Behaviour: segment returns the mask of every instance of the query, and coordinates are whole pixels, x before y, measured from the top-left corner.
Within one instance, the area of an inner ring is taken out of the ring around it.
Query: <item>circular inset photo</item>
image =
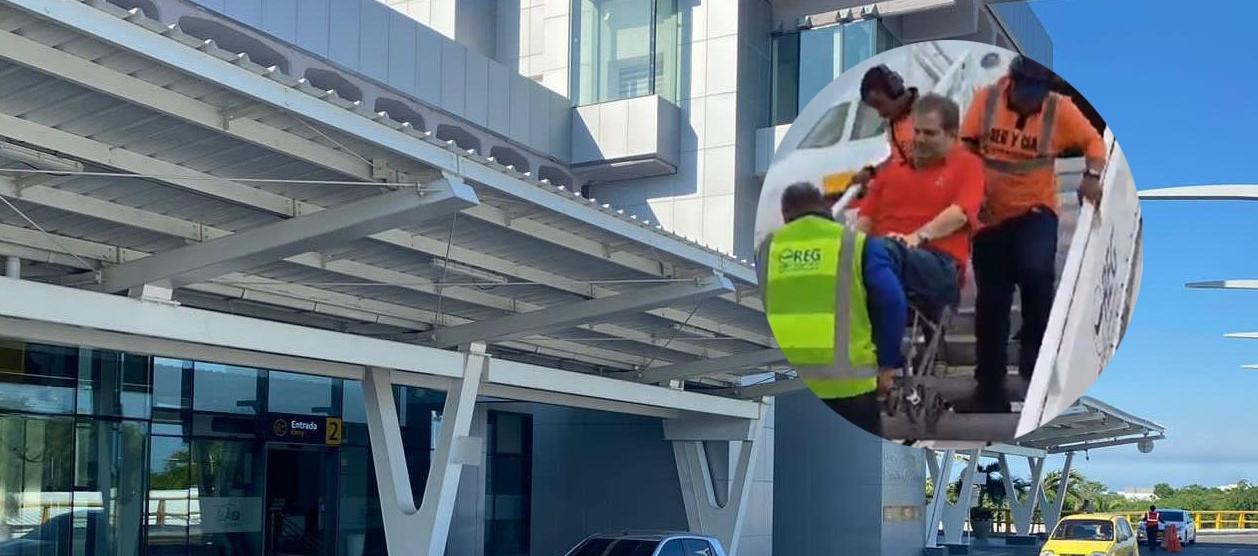
[[[756,263],[769,324],[790,365],[816,396],[852,424],[890,440],[910,442],[969,441],[1001,442],[1029,433],[1068,409],[1096,379],[1118,345],[1131,314],[1140,278],[1141,219],[1133,177],[1113,134],[1084,98],[1050,69],[1029,58],[995,46],[964,41],[935,41],[899,47],[871,58],[840,75],[809,103],[784,135],[763,183],[755,229]]]

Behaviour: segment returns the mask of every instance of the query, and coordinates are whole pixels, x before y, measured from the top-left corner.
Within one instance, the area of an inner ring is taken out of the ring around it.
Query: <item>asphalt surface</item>
[[[1231,555],[1238,556],[1258,556],[1258,534],[1217,535],[1200,535],[1195,545],[1185,545],[1179,554],[1190,555],[1219,556]],[[1039,554],[1039,547],[1006,547],[998,540],[994,540],[989,546],[971,546],[969,554],[981,556],[1023,556]],[[1176,554],[1162,549],[1152,551],[1142,545],[1140,549],[1141,556],[1148,556],[1152,554]]]

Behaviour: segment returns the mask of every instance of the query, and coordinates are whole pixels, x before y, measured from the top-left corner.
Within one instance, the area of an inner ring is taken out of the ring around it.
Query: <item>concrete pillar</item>
[[[14,279],[20,279],[21,271],[21,258],[14,256],[8,256],[6,259],[5,272],[5,276]]]

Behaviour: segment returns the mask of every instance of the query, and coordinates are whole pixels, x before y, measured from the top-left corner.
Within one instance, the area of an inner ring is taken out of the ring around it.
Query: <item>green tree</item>
[[[1166,483],[1157,483],[1154,488],[1154,493],[1157,498],[1161,499],[1173,497],[1176,490]]]

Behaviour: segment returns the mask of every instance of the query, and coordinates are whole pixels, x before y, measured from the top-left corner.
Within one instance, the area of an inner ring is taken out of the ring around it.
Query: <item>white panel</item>
[[[702,242],[718,249],[729,251],[733,248],[734,209],[735,201],[733,194],[703,198],[703,229]]]
[[[441,97],[442,69],[442,61],[441,48],[443,41],[441,35],[424,25],[417,28],[417,56],[416,87],[414,94],[419,98],[435,106],[440,106]]]
[[[550,130],[551,119],[550,114],[552,92],[539,84],[530,80],[526,80],[530,88],[530,108],[528,145],[544,152],[549,152]]]
[[[257,28],[261,28],[262,0],[226,0],[225,4],[225,14],[233,19],[251,27]]]
[[[541,0],[545,7],[545,17],[549,17],[565,15],[569,14],[571,0]]]
[[[442,41],[441,50],[442,69],[441,74],[441,107],[461,117],[465,112],[465,96],[466,62],[468,54],[466,47],[451,40]]]
[[[373,0],[367,0],[363,3],[362,12],[362,23],[360,39],[360,54],[359,69],[366,75],[385,83],[388,78],[389,34],[390,30],[389,15],[392,10]]]
[[[544,31],[543,44],[545,65],[543,69],[550,70],[567,68],[569,61],[569,19],[565,17],[546,18],[543,25]]]
[[[706,97],[697,97],[681,101],[682,118],[680,129],[680,149],[683,153],[697,150],[705,143]]]
[[[701,192],[704,196],[730,194],[735,193],[735,176],[736,152],[734,146],[707,148],[700,152],[703,158],[703,176]],[[732,228],[732,219],[728,224]]]
[[[651,96],[629,100],[626,104],[628,122],[626,142],[626,153],[630,155],[658,152],[658,130],[659,104],[658,97]]]
[[[732,93],[713,95],[706,97],[706,103],[703,141],[699,146],[703,148],[731,145],[735,144],[736,134],[737,95]]]
[[[530,58],[533,53],[528,50],[531,43],[531,34],[535,32],[531,20],[531,13],[535,10],[530,7],[521,7],[520,28],[517,39],[518,49],[522,64],[525,59]],[[523,68],[521,64],[521,73],[524,73]]]
[[[413,20],[401,13],[389,10],[389,19],[388,84],[393,87],[406,92],[413,92],[415,88],[416,70],[416,35],[418,26]]]
[[[555,93],[566,98],[568,97],[569,89],[569,71],[565,68],[563,69],[547,70],[543,72],[543,77],[542,84]]]
[[[706,95],[707,49],[707,40],[682,45],[682,51],[679,56],[683,62],[683,72],[679,98],[683,99],[701,97]]]
[[[599,105],[589,105],[575,108],[576,113],[572,123],[572,139],[571,154],[573,162],[580,162],[594,160],[603,158],[598,147],[597,134],[601,124]]]
[[[624,156],[628,153],[629,118],[627,101],[603,103],[599,105],[600,111],[600,121],[598,139],[604,155],[608,158],[618,158]],[[642,130],[635,122],[635,131]]]
[[[738,40],[736,36],[728,36],[720,38],[707,40],[705,90],[708,95],[736,92],[737,83],[737,52]]]
[[[678,0],[678,8],[682,16],[682,42],[701,41],[707,37],[707,6],[711,0]]]
[[[303,0],[297,3],[297,14],[295,43],[299,46],[323,57],[328,57],[329,33],[330,0]]]
[[[262,5],[262,29],[267,32],[287,42],[295,42],[296,38],[298,21],[296,0],[269,0]]]
[[[487,128],[505,136],[509,134],[510,128],[510,110],[509,101],[510,79],[513,74],[506,67],[496,64],[488,64],[488,91],[494,96],[492,101],[487,100]]]
[[[703,199],[697,198],[683,199],[675,201],[673,209],[673,224],[672,231],[692,240],[701,240],[703,232]]]
[[[467,55],[465,97],[465,117],[472,122],[482,126],[486,126],[488,117],[488,107],[490,91],[488,87],[488,74],[490,66],[500,66],[499,64],[493,63],[485,56],[475,51],[469,50]]]
[[[544,54],[549,42],[544,33],[550,29],[547,25],[544,11],[535,9],[530,11],[530,25],[534,31],[530,35],[527,52],[531,55],[539,55]]]
[[[330,37],[328,55],[332,61],[353,69],[358,69],[360,44],[359,35],[361,20],[361,2],[340,0],[330,3],[331,10],[330,21],[335,21],[336,25],[330,25],[329,31]]]
[[[526,78],[519,76],[512,76],[512,82],[510,88],[510,107],[511,115],[510,138],[521,143],[528,144],[530,119],[529,113],[531,104],[530,90],[533,84]]]
[[[575,120],[573,108],[567,98],[559,95],[550,95],[551,107],[551,123],[550,131],[551,135],[550,142],[552,154],[562,160],[569,160],[572,128],[571,123]]]
[[[738,28],[739,0],[705,0],[707,21],[705,36],[709,39],[737,34]]]

